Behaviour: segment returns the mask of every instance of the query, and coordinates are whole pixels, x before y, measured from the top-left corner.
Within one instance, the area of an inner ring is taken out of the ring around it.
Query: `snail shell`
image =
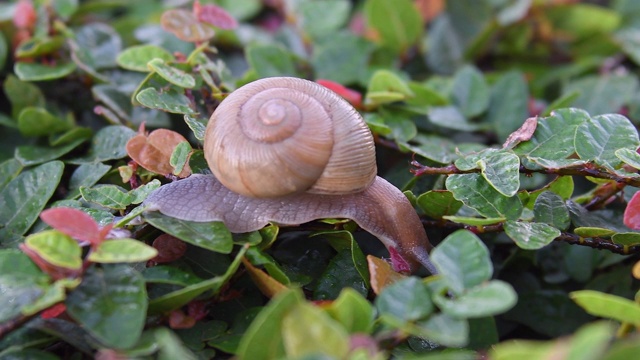
[[[248,84],[231,93],[219,106],[212,115],[206,129],[204,151],[207,162],[214,175],[226,187],[239,194],[250,197],[276,197],[303,192],[318,194],[348,194],[362,191],[372,183],[376,175],[375,150],[373,137],[362,117],[348,102],[319,84],[298,78],[276,77],[262,79]]]

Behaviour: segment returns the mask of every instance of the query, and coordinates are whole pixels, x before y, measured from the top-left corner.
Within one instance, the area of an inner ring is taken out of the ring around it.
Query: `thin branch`
[[[554,239],[554,241],[560,241],[575,245],[580,245],[602,250],[607,250],[617,254],[627,255],[640,253],[640,245],[625,247],[624,245],[612,243],[610,239],[600,237],[584,238],[572,233],[566,232],[562,232],[560,236]],[[432,228],[459,229],[465,229],[477,234],[503,232],[503,224],[501,223],[484,226],[474,226],[456,223],[449,221],[435,221],[422,219],[423,225]]]
[[[554,168],[546,168],[534,170],[520,166],[520,173],[528,174],[537,173],[556,175],[569,175],[588,176],[603,179],[612,180],[620,184],[630,185],[636,187],[640,187],[640,177],[629,177],[623,176],[610,172],[605,169],[595,167],[592,165],[588,164],[580,167]],[[475,173],[480,172],[480,169],[474,169],[466,171],[459,170],[454,164],[442,167],[432,167],[424,165],[415,160],[410,163],[415,168],[410,171],[416,176],[433,175],[447,175],[456,174]]]

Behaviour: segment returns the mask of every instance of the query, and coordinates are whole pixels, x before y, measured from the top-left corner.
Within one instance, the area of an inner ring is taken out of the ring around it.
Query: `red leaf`
[[[187,305],[187,312],[188,316],[193,318],[197,321],[202,319],[207,315],[209,311],[207,308],[207,303],[203,301],[200,301],[196,300],[191,302]]]
[[[20,0],[16,5],[14,12],[13,21],[14,25],[20,29],[28,29],[33,28],[35,24],[37,19],[37,15],[34,6],[30,0]]]
[[[393,269],[397,272],[402,273],[411,273],[411,267],[407,261],[400,254],[394,247],[389,247],[390,258]]]
[[[42,312],[40,316],[44,319],[56,318],[57,317],[66,311],[66,307],[64,303],[58,303],[47,309]]]
[[[152,246],[158,251],[158,255],[150,261],[157,263],[166,263],[174,261],[182,257],[186,251],[187,247],[186,243],[175,237],[167,234],[163,234],[158,237],[153,241]]]
[[[172,174],[173,168],[170,164],[170,159],[173,151],[178,144],[187,140],[181,135],[175,131],[164,129],[158,129],[147,135],[143,134],[139,134],[131,138],[126,145],[126,149],[129,156],[141,166],[146,169],[155,173],[163,175]],[[178,177],[184,178],[191,174],[191,169],[187,163]]]
[[[88,242],[92,244],[97,244],[101,242],[102,238],[99,225],[89,215],[78,209],[61,207],[59,208],[53,208],[45,210],[40,214],[40,218],[46,223],[55,229],[77,240]]]
[[[212,25],[221,29],[228,30],[236,28],[238,25],[237,21],[225,10],[218,6],[209,4],[201,6],[197,0],[193,7],[193,12],[196,17],[198,21],[207,23]]]
[[[315,81],[321,85],[333,91],[342,97],[350,103],[356,108],[362,108],[362,95],[358,92],[354,90],[348,88],[338,83],[329,80],[319,79]]]
[[[633,195],[631,199],[628,203],[624,213],[623,221],[626,226],[634,230],[640,230],[640,190]]]

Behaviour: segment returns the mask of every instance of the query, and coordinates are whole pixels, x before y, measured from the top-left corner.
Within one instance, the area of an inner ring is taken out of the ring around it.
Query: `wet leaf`
[[[465,174],[450,175],[446,181],[446,186],[448,190],[452,192],[455,198],[477,211],[482,215],[488,217],[503,217],[509,219],[514,219],[518,218],[522,211],[523,207],[521,202],[517,196],[507,197],[499,192],[479,174],[475,173]]]
[[[154,88],[149,87],[140,91],[136,96],[136,100],[146,107],[160,110],[171,113],[186,114],[190,115],[198,113],[191,108],[190,100],[181,92],[173,88],[169,88],[168,90],[164,90],[160,92]]]
[[[92,163],[124,158],[127,155],[125,146],[128,140],[137,134],[128,127],[117,125],[103,127],[94,135],[89,152],[85,156],[71,160],[72,163]]]
[[[583,123],[577,128],[575,136],[576,151],[580,158],[584,160],[591,160],[598,164],[605,166],[612,169],[617,168],[620,164],[620,160],[615,154],[618,149],[627,148],[633,150],[637,149],[640,144],[637,131],[632,123],[626,117],[619,115],[612,114],[597,116],[592,118]]]
[[[553,226],[561,230],[567,229],[570,224],[570,219],[568,210],[562,197],[551,191],[543,191],[536,199],[534,205],[534,218],[537,223],[544,223]]]
[[[521,248],[531,250],[542,248],[552,242],[553,240],[561,235],[560,230],[544,223],[507,221],[504,224],[505,233]]]

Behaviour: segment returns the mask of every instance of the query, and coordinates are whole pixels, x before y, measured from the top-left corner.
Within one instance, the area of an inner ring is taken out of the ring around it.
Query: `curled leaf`
[[[537,127],[538,121],[537,117],[532,117],[527,119],[526,119],[522,126],[518,129],[509,135],[507,139],[503,145],[503,148],[511,148],[520,143],[530,140],[534,133]]]
[[[128,155],[141,166],[146,169],[155,173],[165,175],[173,173],[173,168],[170,163],[171,155],[178,144],[188,141],[183,136],[176,132],[165,129],[158,129],[147,135],[143,134],[139,134],[130,139],[127,143],[126,148]],[[191,170],[186,163],[183,169],[178,176],[181,177],[186,177],[191,174]]]

